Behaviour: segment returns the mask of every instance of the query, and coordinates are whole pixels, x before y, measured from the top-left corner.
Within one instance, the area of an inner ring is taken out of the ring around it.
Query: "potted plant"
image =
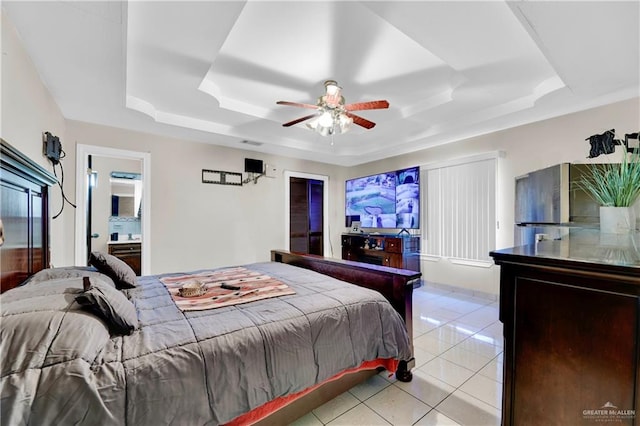
[[[606,233],[626,233],[633,232],[636,227],[636,218],[635,211],[633,206],[640,196],[640,150],[636,149],[629,153],[625,151],[620,163],[601,164],[595,165],[577,182],[579,187],[589,194],[594,200],[600,204],[600,231]]]

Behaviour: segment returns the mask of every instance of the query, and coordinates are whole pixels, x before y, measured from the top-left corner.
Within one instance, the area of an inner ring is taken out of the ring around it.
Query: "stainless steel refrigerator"
[[[575,164],[563,163],[547,168],[531,172],[516,178],[515,187],[515,219],[514,242],[516,246],[535,243],[536,239],[558,239],[567,233],[571,227],[597,227],[599,220],[599,205],[575,184],[582,174],[594,164]]]

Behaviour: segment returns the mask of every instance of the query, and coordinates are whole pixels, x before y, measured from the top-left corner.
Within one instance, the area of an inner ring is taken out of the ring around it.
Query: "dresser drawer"
[[[128,243],[126,244],[115,244],[109,245],[109,254],[116,256],[119,254],[135,254],[133,253],[141,254],[141,243]]]
[[[402,251],[402,240],[399,238],[386,238],[385,243],[385,251],[393,253],[401,253]]]
[[[137,243],[110,244],[108,250],[110,254],[120,259],[129,265],[134,271],[137,276],[141,275],[141,243],[137,242]]]

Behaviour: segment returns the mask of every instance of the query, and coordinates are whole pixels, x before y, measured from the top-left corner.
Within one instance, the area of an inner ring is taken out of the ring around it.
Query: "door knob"
[[[91,233],[91,238],[99,238],[99,234],[97,233],[93,233],[92,235]]]

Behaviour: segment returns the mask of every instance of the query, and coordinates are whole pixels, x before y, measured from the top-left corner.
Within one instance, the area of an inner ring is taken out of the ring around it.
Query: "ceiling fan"
[[[278,101],[277,104],[313,109],[317,112],[283,124],[284,127],[288,127],[310,119],[314,119],[305,125],[311,129],[325,136],[334,134],[343,133],[349,130],[351,124],[354,123],[366,129],[370,129],[374,127],[375,123],[352,113],[352,111],[370,110],[377,109],[385,109],[389,107],[388,101],[382,100],[345,104],[345,100],[341,93],[342,89],[335,80],[328,80],[324,82],[326,93],[319,97],[316,105],[285,101]]]

